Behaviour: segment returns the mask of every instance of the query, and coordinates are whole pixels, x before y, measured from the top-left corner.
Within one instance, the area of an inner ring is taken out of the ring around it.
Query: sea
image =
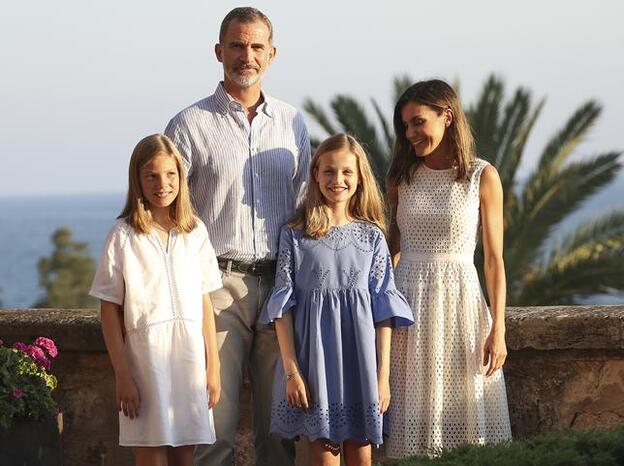
[[[83,195],[61,195],[10,197],[0,198],[0,308],[29,308],[42,297],[43,291],[39,286],[37,263],[41,257],[49,256],[53,249],[51,236],[59,227],[67,227],[72,231],[74,240],[86,243],[90,254],[95,260],[99,259],[106,235],[121,211],[125,200],[125,194],[87,194]]]
[[[38,283],[37,263],[41,257],[49,256],[53,248],[51,237],[55,230],[61,227],[67,227],[72,231],[75,240],[86,243],[90,254],[95,260],[99,259],[106,235],[123,207],[126,195],[121,194],[95,194],[0,197],[0,309],[28,308],[38,301],[43,292]],[[624,293],[593,296],[583,301],[587,304],[624,304]]]

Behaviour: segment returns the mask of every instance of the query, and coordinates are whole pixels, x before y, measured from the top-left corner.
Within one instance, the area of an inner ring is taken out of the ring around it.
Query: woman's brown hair
[[[467,180],[470,166],[475,159],[475,145],[474,138],[459,99],[452,87],[444,81],[435,79],[415,83],[406,90],[397,101],[394,111],[393,122],[396,137],[393,152],[392,160],[387,177],[388,183],[396,186],[404,182],[409,183],[419,165],[423,163],[422,158],[416,155],[412,146],[406,137],[405,128],[401,113],[406,103],[413,102],[428,106],[440,115],[448,108],[452,114],[450,126],[446,129],[444,137],[448,137],[453,154],[455,165],[457,169],[457,180]]]

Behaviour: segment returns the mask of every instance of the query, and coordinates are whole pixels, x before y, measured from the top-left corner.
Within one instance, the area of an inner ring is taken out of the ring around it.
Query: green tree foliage
[[[73,241],[71,230],[62,226],[53,233],[52,238],[54,249],[49,257],[41,257],[38,262],[39,282],[40,286],[45,290],[45,295],[41,300],[34,304],[34,307],[61,308],[80,308],[95,307],[97,301],[88,295],[88,291],[95,272],[95,264],[88,252],[87,243]]]
[[[508,287],[508,302],[512,305],[537,305],[572,304],[594,294],[624,290],[624,211],[617,211],[584,223],[563,238],[552,237],[556,227],[578,209],[585,200],[613,181],[621,167],[620,152],[616,151],[570,159],[576,148],[595,123],[601,112],[601,107],[593,100],[583,103],[552,136],[537,159],[537,164],[522,183],[517,178],[518,169],[526,152],[526,143],[545,103],[544,99],[533,102],[530,92],[523,88],[516,89],[509,98],[505,98],[504,81],[492,74],[485,82],[476,102],[466,107],[466,112],[475,135],[478,155],[497,167],[505,190],[505,235],[504,242]],[[341,131],[354,135],[367,149],[380,186],[384,186],[384,175],[388,169],[393,143],[392,122],[385,117],[376,102],[372,100],[378,124],[371,123],[362,105],[350,96],[338,95],[329,102],[338,127],[321,107],[308,98],[304,103],[304,110],[329,134]],[[393,83],[393,101],[413,82],[408,76],[396,77]],[[476,255],[476,264],[482,278],[482,250],[479,246]]]

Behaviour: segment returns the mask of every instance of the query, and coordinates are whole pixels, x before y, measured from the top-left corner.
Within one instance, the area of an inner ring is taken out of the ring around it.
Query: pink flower
[[[0,340],[0,346],[3,346],[4,344],[4,342],[1,338]]]
[[[46,356],[44,352],[40,347],[33,345],[29,345],[25,351],[25,353],[33,359],[35,363],[47,370],[49,370],[51,365],[49,360]]]
[[[20,388],[14,387],[12,392],[14,399],[18,399],[22,397],[24,392]]]
[[[35,345],[36,345],[46,350],[46,351],[50,357],[54,358],[58,355],[58,351],[56,346],[53,340],[45,337],[38,337],[35,341]]]
[[[26,352],[26,351],[28,347],[27,345],[21,342],[17,342],[12,345],[12,348],[16,349],[20,351]]]

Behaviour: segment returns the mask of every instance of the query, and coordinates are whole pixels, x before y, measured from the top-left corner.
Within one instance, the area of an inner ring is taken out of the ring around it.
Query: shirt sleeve
[[[297,130],[297,144],[299,152],[299,156],[296,174],[293,181],[294,185],[294,190],[297,207],[304,201],[306,184],[308,179],[311,156],[311,146],[308,132],[302,115],[299,111],[295,117],[295,127]]]
[[[102,254],[89,292],[91,296],[120,305],[123,305],[125,293],[125,285],[122,266],[122,251],[124,243],[124,230],[120,227],[116,225],[109,233],[106,239]]]
[[[204,224],[199,221],[199,226],[202,230],[201,235],[202,237],[200,246],[200,250],[202,277],[202,295],[220,289],[223,285],[217,259],[214,249],[209,238],[208,233]]]
[[[187,176],[190,177],[193,169],[192,158],[191,144],[188,137],[188,133],[181,124],[178,116],[170,120],[170,121],[165,129],[164,134],[171,140],[178,150],[184,162]]]
[[[371,295],[371,300],[373,317],[375,324],[390,319],[392,327],[408,326],[414,324],[413,314],[409,305],[404,297],[396,288],[394,281],[394,277],[392,263],[387,244],[383,235],[380,230],[375,243],[369,279],[369,291]]]
[[[292,228],[285,226],[280,231],[279,249],[276,270],[275,284],[268,296],[260,320],[263,324],[272,322],[276,319],[281,318],[285,312],[292,308],[297,303],[294,294],[294,245],[292,235]]]

